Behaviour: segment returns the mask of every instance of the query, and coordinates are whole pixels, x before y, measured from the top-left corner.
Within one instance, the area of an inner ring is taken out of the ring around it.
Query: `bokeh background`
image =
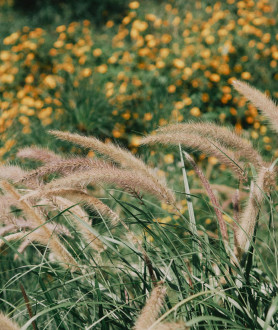
[[[221,1],[201,0],[146,1],[110,0],[80,1],[0,0],[0,132],[1,136],[0,153],[1,158],[12,157],[17,149],[25,145],[36,144],[47,145],[52,148],[61,147],[47,136],[47,130],[54,129],[74,131],[108,140],[116,140],[136,153],[141,136],[168,122],[179,122],[191,120],[209,120],[233,126],[240,133],[246,128],[250,139],[267,155],[277,157],[278,153],[273,144],[273,136],[264,123],[264,119],[253,106],[232,89],[231,83],[234,78],[246,81],[271,95],[274,99],[278,97],[278,25],[277,20],[278,0],[225,0]],[[174,162],[174,156],[170,152],[164,160],[168,164]]]

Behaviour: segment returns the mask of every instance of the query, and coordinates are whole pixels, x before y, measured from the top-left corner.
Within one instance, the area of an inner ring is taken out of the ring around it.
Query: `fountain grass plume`
[[[257,109],[261,110],[262,113],[268,120],[272,129],[277,132],[278,132],[278,108],[277,104],[273,101],[265,94],[264,94],[255,88],[249,85],[248,83],[237,80],[234,80],[233,83],[234,88],[241,94],[247,98]]]
[[[62,211],[68,208],[68,212],[72,215],[71,217],[74,222],[75,225],[79,230],[81,234],[92,249],[100,253],[106,249],[101,240],[99,240],[97,236],[88,229],[80,220],[85,221],[88,226],[92,226],[91,225],[88,219],[89,217],[87,213],[78,205],[74,205],[72,201],[66,198],[60,196],[58,193],[56,197],[55,198],[55,194],[51,194],[49,197],[53,197],[51,200],[53,204],[58,206],[61,212]]]
[[[44,163],[61,160],[62,158],[61,156],[46,148],[34,147],[26,147],[24,148],[23,148],[18,151],[16,156],[19,158],[25,158],[35,160]]]
[[[99,199],[93,196],[92,196],[85,192],[77,189],[73,189],[69,188],[71,189],[58,189],[50,191],[46,194],[46,198],[48,196],[61,196],[73,202],[78,203],[96,211],[103,216],[109,217],[107,218],[110,220],[114,226],[118,221],[119,216],[111,209]]]
[[[67,132],[55,131],[49,131],[49,133],[62,140],[65,140],[93,150],[107,157],[123,167],[123,168],[136,170],[146,177],[148,180],[153,182],[153,184],[157,186],[157,189],[164,200],[169,203],[175,203],[175,197],[172,191],[167,187],[165,183],[160,180],[155,174],[153,170],[149,167],[140,159],[131,154],[132,153],[111,143],[103,143],[98,139],[94,137],[88,137],[82,136],[78,134],[72,134]]]
[[[45,222],[40,216],[34,208],[26,201],[21,199],[21,195],[6,181],[2,181],[1,186],[4,191],[13,198],[22,210],[26,218],[30,223],[36,227],[39,227],[38,241],[42,241],[48,245],[59,261],[61,261],[62,265],[67,268],[77,265],[74,259],[62,244],[56,234],[52,232]],[[36,235],[36,230],[33,234]]]
[[[79,157],[72,157],[63,159],[60,160],[56,160],[46,164],[28,173],[21,177],[21,179],[17,182],[27,182],[34,179],[39,179],[45,176],[50,174],[57,173],[64,176],[72,173],[76,171],[84,171],[89,170],[95,168],[109,168],[113,167],[113,164],[100,160],[93,160],[89,158]]]
[[[163,283],[158,283],[158,284],[152,291],[149,298],[147,299],[146,303],[139,316],[135,324],[133,329],[136,330],[145,330],[149,328],[156,320],[159,315],[160,312],[164,302],[166,294],[166,288]]]
[[[0,329],[5,330],[20,330],[20,327],[13,321],[1,312],[0,313]]]
[[[178,145],[180,144],[191,149],[200,151],[208,155],[216,157],[221,163],[225,165],[233,171],[240,179],[245,180],[245,174],[243,168],[243,163],[239,162],[239,161],[234,152],[232,152],[218,142],[213,143],[207,140],[207,139],[196,134],[190,134],[179,132],[170,132],[170,133],[151,135],[147,136],[141,140],[141,144],[149,144],[153,145],[155,144],[174,145]]]
[[[227,127],[221,126],[217,124],[209,122],[190,122],[188,123],[183,123],[173,124],[162,127],[157,130],[158,133],[163,133],[178,132],[188,134],[196,134],[215,142],[220,143],[224,146],[229,149],[234,149],[237,153],[238,157],[250,162],[257,167],[262,166],[263,160],[261,156],[258,151],[254,149],[251,142],[241,137],[233,130]]]
[[[145,192],[155,196],[159,199],[161,199],[161,192],[158,186],[154,182],[149,180],[140,172],[135,175],[132,171],[123,169],[113,168],[108,169],[95,169],[87,171],[75,173],[52,181],[47,184],[36,191],[31,192],[29,196],[33,195],[42,196],[52,190],[63,188],[83,188],[88,185],[103,184],[111,184],[121,188],[136,196],[140,196],[141,192]]]

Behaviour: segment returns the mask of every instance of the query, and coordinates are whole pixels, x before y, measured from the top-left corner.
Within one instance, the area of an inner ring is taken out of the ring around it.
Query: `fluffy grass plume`
[[[39,190],[38,189],[38,194],[44,195],[49,193],[49,191],[62,187],[81,188],[85,187],[90,184],[92,185],[99,184],[111,184],[121,188],[137,196],[139,196],[141,192],[145,192],[155,196],[159,199],[161,199],[161,192],[159,188],[154,182],[149,180],[141,173],[138,173],[135,177],[134,172],[129,170],[114,168],[110,168],[108,169],[97,169],[81,172],[76,173],[54,180],[47,184]]]
[[[47,163],[48,162],[61,160],[61,156],[46,148],[34,147],[25,147],[18,151],[17,156],[17,157],[22,158],[26,158],[39,161],[43,163]]]
[[[119,147],[111,143],[104,143],[94,137],[87,137],[76,134],[72,134],[67,132],[55,131],[50,131],[50,133],[60,139],[68,141],[96,151],[100,154],[104,155],[122,166],[123,168],[132,169],[139,171],[155,185],[156,185],[161,197],[169,203],[174,203],[175,199],[173,194],[171,190],[156,176],[151,168],[150,168],[140,159],[131,154],[130,152]]]
[[[163,283],[159,283],[152,291],[149,298],[147,299],[146,303],[139,316],[135,324],[133,329],[136,330],[145,330],[149,328],[156,320],[159,315],[160,312],[164,302],[166,293],[166,288],[164,284]]]
[[[44,165],[21,176],[22,177],[18,181],[24,182],[28,182],[34,179],[40,179],[47,175],[54,173],[57,173],[64,176],[72,173],[76,171],[84,171],[96,168],[111,168],[113,164],[99,160],[93,160],[89,158],[79,157],[73,157],[65,159],[55,160]]]
[[[69,199],[61,197],[58,193],[59,196],[56,197],[54,201],[59,207],[61,211],[69,208],[69,212],[73,214],[72,218],[74,222],[78,228],[81,234],[85,239],[85,240],[93,250],[95,250],[100,253],[104,250],[105,250],[105,246],[103,244],[97,237],[97,236],[92,233],[80,220],[85,221],[88,226],[92,226],[88,220],[89,217],[87,213],[80,208],[79,205],[75,205],[72,207],[73,204]]]
[[[0,311],[0,329],[3,330],[20,330],[20,327],[13,321],[2,313]]]
[[[230,151],[224,146],[217,142],[210,143],[207,139],[196,134],[191,134],[179,132],[170,132],[170,133],[151,135],[146,137],[141,140],[141,144],[149,144],[154,145],[154,144],[177,145],[181,144],[194,150],[198,150],[204,153],[215,157],[223,164],[224,164],[234,172],[238,176],[242,179],[245,179],[243,168],[243,163],[239,162],[237,158],[235,153]]]
[[[270,99],[266,94],[264,94],[255,88],[251,86],[247,83],[237,80],[234,80],[233,83],[234,88],[240,93],[246,97],[255,107],[262,111],[263,115],[267,118],[270,123],[271,126],[274,131],[278,132],[278,107],[275,102]]]
[[[236,150],[239,157],[244,159],[252,163],[258,167],[263,164],[263,160],[261,156],[258,151],[254,149],[251,142],[241,137],[233,130],[223,126],[218,125],[214,123],[208,122],[190,122],[188,123],[183,123],[173,124],[162,127],[157,130],[158,133],[171,133],[179,132],[187,134],[196,134],[206,138],[210,141],[211,140],[220,143],[227,148],[231,149]]]
[[[39,230],[36,237],[36,231],[32,233],[32,240],[36,240],[44,244],[48,245],[57,258],[61,262],[64,267],[71,267],[77,265],[74,259],[62,244],[56,234],[52,232],[44,222],[44,221],[36,211],[31,206],[28,202],[21,199],[21,195],[6,181],[2,181],[1,184],[3,190],[8,194],[13,197],[16,202],[23,212],[25,216],[34,226],[39,227]]]

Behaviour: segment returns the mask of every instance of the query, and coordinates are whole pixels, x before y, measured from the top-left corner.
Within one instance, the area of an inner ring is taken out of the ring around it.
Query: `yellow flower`
[[[176,86],[175,85],[172,85],[168,86],[168,92],[171,93],[175,93],[176,89]]]
[[[216,165],[218,163],[218,159],[215,157],[212,156],[208,158],[208,162],[213,165]]]
[[[103,64],[97,67],[97,72],[102,73],[103,74],[107,72],[108,68],[109,67],[105,64]]]
[[[201,57],[203,57],[205,59],[209,58],[211,54],[210,50],[208,49],[206,49],[201,52]]]
[[[192,103],[192,102],[191,98],[187,97],[183,100],[184,105],[191,105]]]
[[[50,88],[53,89],[56,87],[56,82],[54,77],[50,75],[48,75],[44,80],[45,85]]]
[[[133,1],[129,3],[129,8],[131,9],[135,9],[139,8],[140,5],[138,1]]]
[[[141,32],[145,31],[148,27],[148,23],[140,20],[135,20],[132,25],[132,28]]]
[[[208,102],[209,100],[209,94],[205,93],[203,93],[202,96],[202,101],[204,102]]]
[[[156,16],[153,14],[146,14],[145,16],[146,20],[153,21],[157,20],[156,19]]]
[[[152,119],[153,115],[150,113],[145,113],[144,118],[144,120],[149,121]]]
[[[30,121],[29,123],[29,118],[25,116],[20,116],[18,120],[21,124],[25,126],[25,125],[29,125]]]
[[[66,30],[66,26],[65,25],[61,25],[57,27],[56,30],[59,34],[60,33]]]
[[[84,77],[88,77],[91,76],[92,72],[93,71],[89,68],[85,68],[81,71],[81,75]]]
[[[11,60],[11,53],[8,51],[4,51],[6,50],[0,52],[0,58],[2,61],[6,61]]]
[[[210,75],[210,80],[214,82],[219,82],[220,80],[220,76],[218,74],[214,73]]]
[[[165,66],[165,62],[161,60],[157,60],[156,65],[157,68],[160,69],[164,68]]]
[[[206,42],[206,43],[210,45],[214,43],[215,39],[215,37],[211,35],[207,36],[205,40]]]
[[[99,48],[97,48],[93,50],[93,56],[98,57],[102,55],[102,50]]]
[[[167,154],[164,156],[164,160],[166,164],[170,164],[174,162],[174,156],[171,154]]]
[[[34,81],[34,77],[32,75],[28,75],[25,79],[25,82],[28,84],[32,84]]]
[[[178,69],[183,69],[185,65],[184,61],[180,59],[174,59],[173,61],[173,65]]]
[[[208,217],[205,221],[205,224],[209,225],[210,223],[211,225],[212,220],[209,218]]]
[[[4,74],[0,77],[0,81],[1,79],[2,83],[6,83],[10,84],[13,83],[14,79],[14,76],[11,74]]]
[[[242,72],[241,75],[242,79],[249,80],[251,78],[251,74],[248,72]]]
[[[197,107],[193,107],[190,111],[191,115],[197,117],[201,115],[201,112],[199,108]]]
[[[92,158],[96,155],[95,154],[92,150],[90,150],[87,155],[87,157]]]
[[[117,129],[113,129],[112,131],[112,135],[116,138],[118,138],[122,136],[122,133]]]
[[[131,139],[130,146],[134,147],[138,147],[140,144],[140,142],[142,138],[139,136],[137,136],[133,135]]]
[[[172,40],[172,36],[169,34],[163,34],[161,38],[161,42],[164,43],[168,43]]]
[[[165,58],[169,55],[170,51],[168,48],[161,48],[160,51],[160,56],[163,58]]]
[[[252,131],[251,133],[251,137],[254,139],[258,139],[259,135],[256,131]]]
[[[122,116],[125,120],[129,120],[131,116],[129,112],[124,112],[126,113],[122,114]]]
[[[107,21],[106,26],[108,28],[112,28],[114,26],[114,22],[112,20],[108,20],[110,21]]]
[[[7,141],[6,141],[5,145],[5,149],[8,150],[14,145],[15,145],[16,141],[14,140],[9,140]]]
[[[43,109],[39,112],[38,117],[38,118],[42,120],[50,116],[52,112],[52,108],[50,107],[48,107]]]
[[[46,126],[52,123],[52,119],[50,118],[44,118],[42,121],[42,125],[45,126]]]

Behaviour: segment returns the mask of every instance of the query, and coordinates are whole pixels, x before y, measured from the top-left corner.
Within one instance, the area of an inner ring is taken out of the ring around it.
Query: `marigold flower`
[[[168,92],[171,93],[175,93],[176,89],[176,86],[175,85],[172,85],[168,86]]]
[[[173,60],[173,65],[178,69],[183,69],[185,65],[184,61],[180,59],[177,58]]]
[[[56,87],[56,82],[54,77],[50,75],[48,75],[44,80],[45,85],[50,88],[53,89]]]
[[[214,82],[219,82],[220,80],[220,76],[218,74],[214,73],[212,75],[211,73],[210,80]]]
[[[199,108],[197,107],[193,107],[190,111],[190,113],[192,116],[199,117],[201,114],[201,112]]]
[[[150,113],[145,113],[144,116],[144,120],[149,121],[152,119],[153,115]]]
[[[164,156],[164,160],[166,164],[170,164],[174,162],[174,158],[173,154],[167,154]]]
[[[242,72],[241,75],[242,79],[249,80],[251,78],[251,74],[248,72]]]
[[[85,68],[81,71],[81,75],[84,77],[88,77],[91,76],[92,72],[92,69],[90,68]]]
[[[107,72],[108,68],[109,67],[105,64],[103,64],[97,67],[97,72],[103,74]]]
[[[135,9],[139,8],[140,4],[138,1],[133,1],[129,3],[129,8],[131,9]]]
[[[98,57],[102,55],[102,50],[99,48],[97,48],[93,50],[93,56]]]

